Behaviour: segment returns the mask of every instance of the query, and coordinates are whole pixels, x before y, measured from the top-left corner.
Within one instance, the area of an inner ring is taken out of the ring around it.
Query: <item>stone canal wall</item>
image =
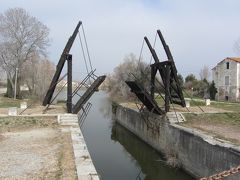
[[[113,115],[115,120],[148,144],[168,157],[172,158],[173,161],[180,164],[182,168],[197,178],[202,177],[209,176],[240,165],[240,147],[233,145],[221,140],[217,140],[210,136],[203,133],[203,132],[184,127],[172,122],[170,123],[166,116],[157,116],[148,112],[142,113],[137,112],[136,110],[127,108],[120,105],[113,105]],[[239,174],[232,176],[224,179],[238,180],[240,179],[240,175]]]
[[[62,127],[62,131],[70,131],[71,135],[73,151],[74,153],[75,163],[77,174],[78,179],[81,180],[98,180],[100,179],[95,168],[94,164],[92,160],[86,144],[78,122],[78,118],[76,114],[60,114],[62,115],[58,115],[58,122]]]

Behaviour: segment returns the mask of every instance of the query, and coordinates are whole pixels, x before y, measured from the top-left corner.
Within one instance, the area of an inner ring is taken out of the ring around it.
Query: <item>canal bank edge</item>
[[[58,123],[63,126],[62,127],[62,131],[70,131],[71,133],[72,145],[74,154],[76,170],[77,170],[77,176],[79,180],[100,180],[99,175],[98,175],[92,160],[86,144],[82,133],[78,123],[78,118],[76,114],[60,114],[62,115],[58,115]]]
[[[149,112],[140,113],[136,110],[124,107],[115,103],[113,105],[113,117],[116,121],[158,151],[165,154],[173,165],[180,166],[185,170],[197,178],[208,176],[227,170],[233,167],[239,166],[240,162],[240,147],[232,144],[229,142],[221,140],[217,140],[201,131],[181,126],[175,123],[165,116],[158,116]],[[225,179],[240,180],[240,174],[232,176]]]

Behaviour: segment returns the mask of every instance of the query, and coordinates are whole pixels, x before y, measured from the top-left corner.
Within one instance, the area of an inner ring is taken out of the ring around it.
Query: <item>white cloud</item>
[[[101,1],[91,0],[87,1],[61,0],[36,0],[32,1],[26,0],[1,1],[0,11],[2,12],[9,8],[16,7],[21,7],[26,9],[31,15],[35,16],[49,27],[51,31],[52,45],[50,49],[50,58],[57,63],[59,57],[66,42],[76,25],[78,20],[83,21],[93,63],[100,74],[111,72],[113,68],[121,62],[125,54],[132,52],[138,56],[143,38],[146,35],[153,41],[157,28],[161,29],[173,53],[179,72],[185,75],[191,73],[198,74],[200,70],[205,64],[211,67],[215,65],[220,60],[228,56],[234,56],[233,47],[233,43],[240,35],[238,22],[240,13],[238,9],[240,2],[236,0],[224,0],[220,1],[214,0],[210,1],[190,0],[181,1],[173,0],[163,0],[159,1],[155,0],[150,1],[144,0],[130,0],[113,1],[107,0]],[[75,42],[73,56],[76,60],[83,61],[80,55],[80,49],[79,42]],[[75,66],[81,68],[81,72],[84,65],[79,63]],[[145,47],[144,53],[149,53]],[[79,71],[76,67],[75,71]]]

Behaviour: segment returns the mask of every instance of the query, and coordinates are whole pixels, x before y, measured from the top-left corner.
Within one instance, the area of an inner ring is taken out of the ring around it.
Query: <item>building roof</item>
[[[240,57],[228,57],[224,59],[217,64],[217,65],[221,63],[226,60],[231,60],[237,62],[239,62],[240,64]],[[212,70],[216,68],[216,66],[212,68]]]
[[[240,57],[228,57],[225,59],[228,59],[236,62],[240,62]]]

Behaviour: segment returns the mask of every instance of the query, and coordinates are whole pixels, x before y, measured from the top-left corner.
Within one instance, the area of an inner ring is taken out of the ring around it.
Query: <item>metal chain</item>
[[[221,172],[217,174],[211,175],[213,176],[205,177],[201,178],[200,180],[221,180],[221,179],[235,174],[240,172],[240,165],[237,167],[229,169],[231,170],[226,170]]]

